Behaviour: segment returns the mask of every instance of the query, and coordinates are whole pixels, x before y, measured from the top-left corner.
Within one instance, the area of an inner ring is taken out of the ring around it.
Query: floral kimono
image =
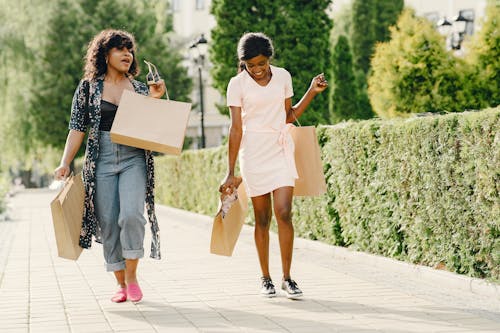
[[[104,75],[94,80],[81,80],[76,90],[73,98],[71,116],[68,129],[82,132],[86,132],[89,125],[89,131],[84,164],[82,173],[85,190],[84,212],[80,237],[80,246],[83,248],[90,248],[92,241],[92,235],[94,235],[97,242],[102,243],[100,225],[96,217],[94,199],[95,201],[96,164],[99,154],[99,128],[101,117],[100,107],[103,89]],[[145,202],[149,221],[151,225],[152,238],[150,258],[161,259],[160,249],[159,230],[154,208],[154,161],[151,151],[145,150],[145,156],[147,168],[146,198]],[[148,95],[148,88],[144,83],[134,80],[130,80],[136,93]]]

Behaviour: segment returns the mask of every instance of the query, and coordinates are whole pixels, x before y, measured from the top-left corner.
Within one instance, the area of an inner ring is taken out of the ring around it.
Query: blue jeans
[[[125,269],[125,259],[137,259],[144,257],[144,249],[143,245],[146,220],[144,216],[144,208],[146,193],[146,182],[147,178],[145,156],[144,150],[111,142],[109,131],[99,131],[99,154],[96,164],[96,180],[95,207],[96,215],[101,227],[103,248],[107,271],[116,271]]]

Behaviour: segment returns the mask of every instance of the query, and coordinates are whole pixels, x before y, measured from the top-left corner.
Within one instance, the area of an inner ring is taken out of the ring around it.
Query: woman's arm
[[[81,145],[85,136],[84,132],[74,130],[70,130],[68,134],[64,150],[63,156],[60,163],[59,167],[55,171],[55,178],[59,180],[66,178],[70,173],[70,164],[73,160]]]
[[[241,107],[230,106],[231,118],[231,124],[229,132],[228,164],[228,172],[226,177],[224,181],[219,190],[221,192],[225,192],[229,188],[235,189],[236,185],[236,180],[234,176],[234,171],[237,158],[241,142],[242,134],[242,126],[241,111]]]
[[[325,90],[329,86],[323,74],[320,74],[314,77],[307,91],[298,103],[292,106],[290,97],[285,100],[286,118],[286,122],[291,123],[298,119],[306,109],[315,96],[319,93]]]

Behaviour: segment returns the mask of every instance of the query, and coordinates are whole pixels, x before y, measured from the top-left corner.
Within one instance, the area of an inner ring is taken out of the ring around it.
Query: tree
[[[10,6],[1,1],[0,19],[3,23],[0,32],[0,146],[1,155],[0,173],[12,167],[12,165],[23,165],[26,159],[30,158],[33,151],[37,147],[31,136],[31,126],[29,114],[26,110],[29,103],[29,88],[32,78],[35,55],[30,45],[37,45],[30,37],[32,30],[37,28],[39,22],[28,24],[32,18],[31,14],[40,8],[39,13],[44,13],[39,1],[33,1],[28,7],[26,1],[20,0],[17,6]],[[19,10],[22,5],[26,6],[26,10]]]
[[[375,19],[373,23],[374,35],[375,42],[384,42],[390,40],[390,32],[389,27],[395,25],[404,7],[404,0],[376,0],[378,1],[373,1],[375,5]]]
[[[378,44],[372,62],[372,73],[368,80],[369,84],[368,90],[372,106],[378,115],[385,118],[412,113],[449,111],[454,112],[463,110],[467,100],[463,85],[464,80],[456,69],[458,65],[457,61],[452,54],[444,49],[443,39],[428,20],[416,16],[412,10],[406,9],[400,17],[396,26],[391,28],[391,41]]]
[[[354,60],[355,76],[356,76],[360,111],[365,119],[372,117],[373,115],[372,107],[367,94],[367,79],[371,66],[370,62],[374,51],[374,47],[377,42],[385,42],[390,38],[389,27],[395,24],[398,17],[404,6],[404,0],[382,0],[372,1],[354,0],[352,7],[351,40],[352,51]]]
[[[477,107],[485,107],[489,106],[494,107],[500,104],[500,8],[500,4],[494,1],[490,1],[485,12],[485,19],[480,30],[474,36],[468,47],[470,49],[467,60],[472,69],[471,81],[473,90],[471,96],[476,99]]]
[[[329,36],[332,22],[325,12],[331,0],[282,0],[276,1],[266,0],[233,1],[227,0],[213,0],[211,12],[217,20],[217,25],[212,31],[211,37],[213,41],[210,50],[210,58],[213,65],[212,71],[214,86],[221,94],[225,95],[228,82],[237,72],[238,61],[236,51],[237,42],[244,32],[253,31],[260,31],[268,35],[273,41],[275,49],[273,64],[286,68],[292,75],[294,87],[295,99],[300,98],[306,91],[314,75],[324,72],[328,76],[330,68],[330,55]],[[328,106],[328,93],[318,95],[301,118],[301,123],[310,124],[327,123],[329,118]],[[227,107],[220,111],[227,115]]]
[[[370,67],[370,60],[375,42],[375,33],[373,25],[376,19],[375,2],[373,1],[354,0],[352,7],[352,26],[351,24],[352,32],[351,39],[354,63],[357,70],[361,70],[365,73],[367,73]]]
[[[63,148],[68,130],[68,124],[70,116],[69,112],[74,91],[82,75],[82,59],[88,33],[82,30],[85,20],[83,13],[77,2],[69,0],[58,0],[55,5],[53,14],[48,23],[48,32],[44,39],[44,45],[38,55],[37,68],[40,74],[35,76],[32,89],[34,97],[31,102],[30,110],[33,126],[32,136],[44,145]]]
[[[356,69],[361,70],[366,74],[370,68],[370,62],[374,49],[376,42],[385,42],[390,38],[389,27],[395,24],[404,6],[404,0],[380,0],[374,1],[358,0],[354,0],[352,7],[352,33],[351,38],[354,60]]]
[[[111,28],[127,30],[135,35],[138,48],[138,62],[140,67],[144,58],[156,64],[166,82],[170,97],[179,100],[187,100],[191,87],[191,81],[187,75],[187,70],[180,65],[181,59],[179,54],[169,42],[167,29],[172,29],[171,19],[160,18],[165,14],[166,0],[162,1],[142,0],[138,1],[128,0],[94,0],[90,2],[83,0],[78,2],[67,0],[58,0],[48,24],[48,31],[37,67],[40,73],[36,79],[31,111],[34,121],[33,135],[45,145],[60,148],[64,146],[70,114],[70,107],[74,91],[83,74],[83,58],[89,41],[95,34],[104,29]],[[144,72],[137,79],[144,81]],[[163,10],[161,15],[156,11]]]
[[[339,36],[339,37],[333,53],[332,63],[334,84],[332,99],[332,109],[331,120],[334,124],[343,120],[362,118],[359,113],[360,109],[359,110],[356,81],[353,70],[352,55],[351,56],[348,40],[344,35]]]

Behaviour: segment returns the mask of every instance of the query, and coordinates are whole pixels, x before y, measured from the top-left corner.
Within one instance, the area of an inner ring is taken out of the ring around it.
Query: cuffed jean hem
[[[144,249],[136,250],[128,250],[122,249],[122,256],[126,259],[139,259],[144,257]]]
[[[106,271],[109,272],[113,272],[123,270],[125,270],[126,265],[125,264],[125,260],[115,263],[106,263]]]

